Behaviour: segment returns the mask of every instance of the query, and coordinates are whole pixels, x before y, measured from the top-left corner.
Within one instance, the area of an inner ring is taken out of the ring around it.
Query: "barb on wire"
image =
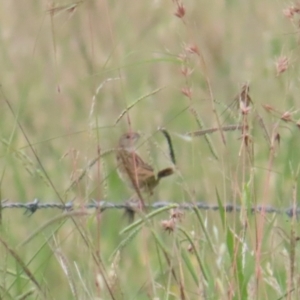
[[[5,209],[20,208],[25,209],[25,213],[31,215],[38,210],[43,209],[59,209],[65,211],[69,211],[74,210],[79,208],[74,205],[73,200],[65,203],[56,202],[42,203],[38,199],[34,199],[34,201],[25,203],[17,202],[11,202],[6,199],[1,202],[1,209]],[[294,216],[300,215],[300,207],[277,208],[270,206],[254,206],[248,209],[238,205],[230,204],[226,204],[221,208],[228,212],[239,212],[245,209],[252,213],[267,213],[282,214],[286,215],[291,218]],[[219,205],[215,204],[209,204],[204,202],[188,203],[174,203],[166,201],[160,201],[150,204],[145,204],[145,208],[149,210],[152,209],[158,209],[169,206],[173,208],[175,204],[179,209],[188,210],[192,210],[196,208],[200,210],[207,210],[216,211],[220,209]],[[139,204],[127,203],[117,203],[100,200],[92,200],[83,207],[88,209],[97,209],[101,211],[109,209],[120,209],[125,210],[132,209],[136,205],[137,210]]]

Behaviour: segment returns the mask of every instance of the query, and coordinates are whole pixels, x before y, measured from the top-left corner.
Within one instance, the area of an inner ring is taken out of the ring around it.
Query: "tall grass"
[[[270,1],[175,1],[85,1],[64,3],[60,1],[3,1],[0,5],[1,47],[0,51],[1,99],[0,138],[1,199],[16,202],[26,202],[36,198],[44,202],[74,202],[75,211],[40,210],[29,217],[23,210],[1,210],[0,256],[0,298],[9,299],[299,299],[298,218],[261,212],[252,213],[250,208],[257,205],[281,207],[297,206],[299,179],[299,152],[297,147],[299,132],[299,57],[298,53],[299,5]],[[165,128],[171,135],[176,156],[176,174],[160,183],[153,198],[146,201],[167,200],[171,203],[194,203],[200,201],[218,205],[217,211],[194,210],[181,212],[173,205],[153,211],[136,213],[136,221],[129,225],[122,212],[115,210],[99,211],[83,209],[92,198],[120,203],[129,199],[132,193],[118,178],[113,151],[121,134],[129,130],[138,130],[144,134],[139,150],[141,156],[158,170],[172,165],[166,140],[157,128]],[[242,206],[241,212],[226,212],[224,205],[229,203]],[[245,106],[242,90],[249,83],[250,104]],[[226,131],[229,125],[235,125],[237,130]]]

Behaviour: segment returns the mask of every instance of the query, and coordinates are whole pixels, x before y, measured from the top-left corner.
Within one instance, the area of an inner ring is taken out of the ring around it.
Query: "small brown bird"
[[[129,132],[124,134],[120,137],[117,152],[116,159],[117,157],[118,171],[119,175],[123,181],[127,182],[139,195],[141,191],[152,195],[154,189],[158,184],[161,178],[166,177],[174,173],[174,170],[171,168],[166,168],[160,171],[156,175],[153,168],[142,160],[135,150],[135,146],[137,141],[139,140],[140,136],[137,132]]]

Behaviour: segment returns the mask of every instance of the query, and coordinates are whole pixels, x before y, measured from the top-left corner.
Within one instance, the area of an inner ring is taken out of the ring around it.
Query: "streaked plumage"
[[[149,164],[145,163],[135,150],[135,143],[139,140],[140,136],[137,132],[130,132],[124,134],[120,137],[117,152],[116,159],[117,157],[118,171],[119,175],[123,181],[127,182],[131,187],[150,194],[151,195],[153,194],[153,190],[158,184],[161,178],[168,176],[174,173],[173,168],[167,168],[160,171],[156,175],[153,168]]]

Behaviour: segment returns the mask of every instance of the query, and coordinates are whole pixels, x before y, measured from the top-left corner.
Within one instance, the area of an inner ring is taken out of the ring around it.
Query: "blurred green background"
[[[289,207],[297,197],[298,187],[299,152],[297,148],[299,133],[297,126],[299,99],[299,18],[297,13],[287,18],[282,10],[298,6],[290,3],[270,0],[260,1],[170,1],[87,1],[76,2],[50,1],[10,1],[0,3],[0,54],[1,108],[0,114],[1,154],[1,198],[16,202],[27,202],[37,198],[42,202],[73,201],[79,209],[93,198],[121,203],[128,199],[132,193],[118,177],[113,153],[102,156],[88,171],[80,182],[75,180],[97,155],[115,147],[121,134],[131,129],[144,133],[139,152],[157,170],[171,165],[166,141],[157,128],[164,127],[171,133],[177,160],[176,174],[162,181],[153,198],[178,203],[200,201],[215,205],[218,201],[243,205],[272,205],[276,207]],[[290,241],[298,234],[292,223],[283,217],[261,217],[266,223],[260,228],[260,217],[201,211],[203,225],[195,212],[185,212],[180,225],[182,229],[168,235],[161,226],[161,221],[168,218],[168,213],[164,212],[155,217],[134,235],[119,235],[128,222],[121,211],[111,210],[98,216],[94,214],[65,219],[58,210],[41,210],[29,217],[21,210],[7,209],[2,212],[1,237],[29,268],[45,291],[47,299],[245,299],[277,299],[291,289],[297,278],[296,258],[285,253],[298,247]],[[203,137],[187,138],[182,134],[200,129],[194,111],[203,123],[203,128],[217,127],[217,114],[222,125],[241,123],[243,118],[231,104],[245,82],[249,82],[252,107],[247,117],[250,127],[250,144],[245,146],[240,131],[224,132],[226,143],[222,142],[220,133],[208,135],[218,160]],[[8,248],[1,244],[1,294],[3,299],[15,299],[35,287],[22,265],[16,262]],[[187,251],[189,242],[182,232],[190,233],[205,264],[205,273],[194,255]],[[279,133],[280,143],[274,142],[272,148],[265,138],[256,114],[261,117],[272,140]],[[243,232],[243,245],[248,247],[248,257],[230,255],[239,251],[237,236]],[[277,74],[276,63],[280,57],[286,57],[290,64],[283,74]],[[263,257],[256,255],[258,239],[263,237]],[[175,15],[179,5],[183,5],[186,14],[181,19]],[[290,112],[292,121],[279,121],[283,112]],[[254,267],[261,259],[263,271],[260,278]],[[243,261],[243,277],[233,266]],[[36,290],[28,299],[44,298]],[[262,105],[270,105],[274,110],[268,113]],[[24,245],[19,245],[33,233],[33,238]],[[292,271],[285,268],[287,260],[293,265]],[[254,278],[262,281],[254,289]],[[122,241],[125,247],[114,253]],[[183,91],[191,90],[191,97],[184,95]],[[35,232],[41,225],[51,223]],[[184,70],[191,73],[184,77]]]

